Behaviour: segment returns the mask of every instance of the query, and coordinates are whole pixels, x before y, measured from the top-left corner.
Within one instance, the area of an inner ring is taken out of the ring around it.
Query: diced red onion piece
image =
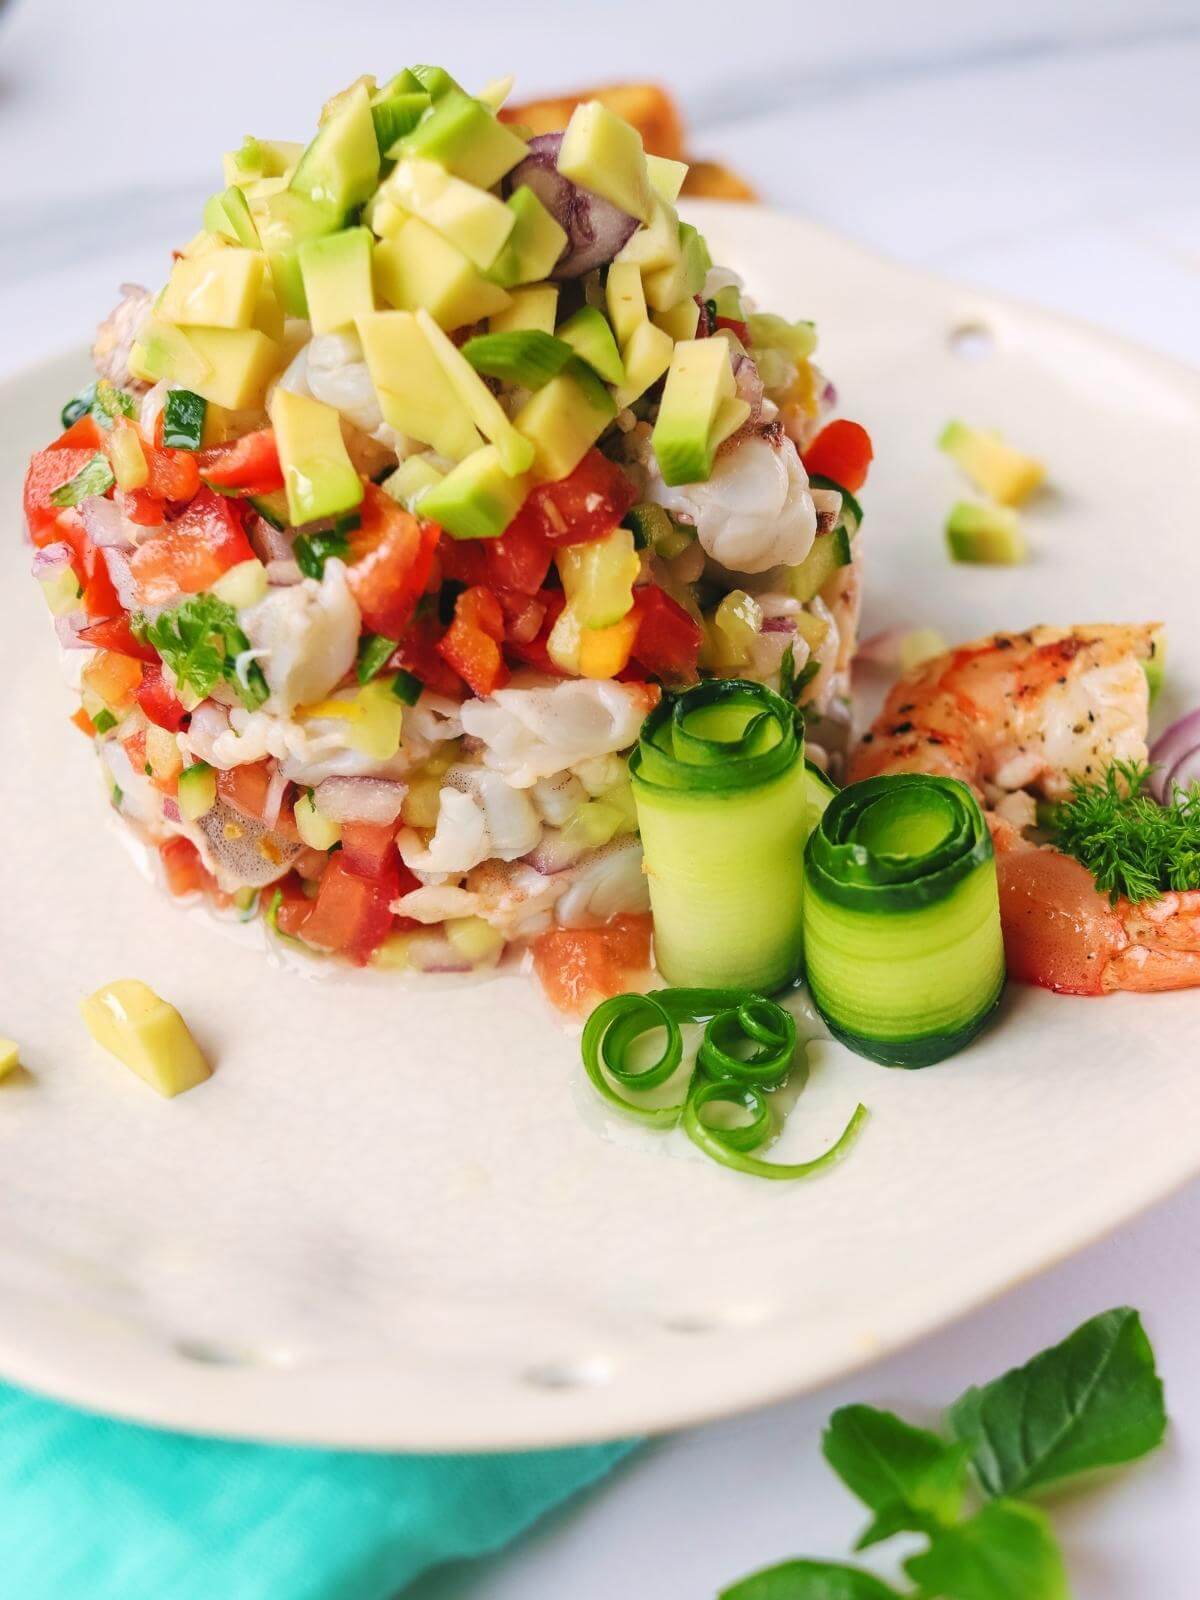
[[[1150,781],[1151,790],[1161,803],[1167,804],[1176,786],[1186,789],[1191,780],[1200,780],[1200,709],[1196,709],[1179,719],[1163,732],[1150,749],[1150,759],[1155,768]]]
[[[794,617],[785,615],[764,617],[760,631],[764,634],[770,633],[795,635],[797,629]]]
[[[325,817],[338,822],[352,822],[391,823],[399,817],[407,789],[404,783],[385,779],[346,777],[330,777],[321,782],[314,791],[314,804]]]
[[[556,164],[563,135],[550,132],[530,140],[528,156],[514,170],[509,179],[510,191],[527,185],[565,231],[569,240],[550,276],[557,279],[577,278],[612,260],[636,230],[637,220],[594,192],[578,186],[560,173]]]
[[[408,947],[408,960],[416,970],[428,973],[465,973],[474,970],[471,961],[455,949],[444,935],[431,932],[414,934]]]
[[[81,502],[80,511],[89,539],[97,547],[124,550],[132,549],[133,543],[128,524],[115,502],[101,496],[91,496]]]
[[[302,574],[298,564],[293,558],[271,560],[265,564],[268,584],[273,587],[281,587],[294,586],[302,580]]]
[[[40,549],[34,548],[31,569],[34,577],[38,579],[49,577],[63,571],[71,565],[73,554],[70,546],[63,542],[54,542]]]
[[[892,628],[880,632],[860,642],[854,659],[856,664],[895,670],[900,668],[902,646],[910,630],[902,628]]]
[[[182,820],[181,814],[176,800],[168,796],[164,797],[162,807],[164,819],[176,824],[181,824]]]
[[[90,648],[86,641],[81,641],[78,636],[81,630],[88,625],[89,619],[84,611],[80,610],[53,618],[55,629],[60,645],[66,649],[86,649]]]
[[[750,405],[750,414],[743,426],[748,427],[757,423],[761,415],[764,392],[764,385],[756,364],[750,356],[745,354],[734,355],[733,369],[738,397]]]
[[[278,822],[283,800],[289,781],[278,766],[270,778],[264,800],[262,821],[272,830]]]
[[[121,604],[125,610],[131,611],[139,609],[138,598],[138,587],[131,568],[130,562],[121,550],[111,547],[103,548],[103,553],[108,572]]]
[[[248,532],[248,537],[255,552],[268,568],[273,561],[291,561],[293,557],[292,535],[286,530],[278,529],[265,518],[260,516],[251,519]]]

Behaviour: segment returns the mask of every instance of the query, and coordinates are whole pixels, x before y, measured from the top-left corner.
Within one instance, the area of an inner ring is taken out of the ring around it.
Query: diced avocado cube
[[[476,372],[515,386],[535,391],[577,359],[571,346],[561,339],[538,330],[525,329],[513,332],[488,333],[468,340],[462,347],[462,355]]]
[[[687,163],[647,153],[646,158],[647,169],[651,184],[657,195],[668,204],[673,204],[678,198],[689,169]]]
[[[375,189],[379,177],[380,153],[376,138],[368,88],[360,82],[347,91],[338,107],[321,127],[301,158],[291,179],[290,188],[295,192],[329,206],[343,217],[353,208],[364,203]]]
[[[243,191],[235,185],[230,185],[220,194],[212,196],[206,203],[204,215],[205,227],[211,232],[223,235],[248,249],[257,250],[261,249],[261,242]]]
[[[648,222],[652,214],[654,197],[640,135],[632,125],[618,117],[597,99],[579,104],[572,114],[562,139],[557,163],[559,172],[574,182],[609,200],[621,210],[643,222]]]
[[[649,319],[640,270],[634,263],[614,263],[609,270],[605,288],[608,317],[619,345],[622,349],[639,325]]]
[[[209,812],[217,801],[216,771],[202,760],[184,768],[179,775],[177,801],[180,812],[186,821],[194,822]]]
[[[308,315],[297,254],[299,243],[338,231],[343,217],[333,206],[288,189],[262,199],[251,201],[251,212],[268,258],[277,295],[281,304],[289,315],[301,317]]]
[[[423,494],[420,501],[420,517],[439,524],[456,539],[480,539],[498,537],[513,519],[531,487],[527,478],[511,476],[506,470],[494,445],[488,445],[474,453]]]
[[[997,433],[976,429],[960,421],[952,421],[945,427],[938,441],[940,448],[948,454],[979,489],[1002,505],[1019,507],[1045,480],[1045,468],[1042,463],[1007,444]]]
[[[711,261],[705,242],[696,229],[687,224],[680,224],[681,253],[677,262],[667,267],[645,274],[644,290],[647,303],[654,311],[665,311],[682,299],[701,292]]]
[[[427,491],[443,480],[446,474],[425,454],[416,454],[407,457],[382,484],[383,490],[410,512],[414,511]]]
[[[308,397],[278,387],[273,394],[269,410],[285,482],[291,521],[295,526],[350,511],[362,501],[363,485],[349,457],[343,438],[339,414],[331,407]]]
[[[378,189],[363,211],[362,220],[380,239],[395,237],[410,218],[410,214],[389,197],[385,188]]]
[[[316,807],[308,794],[302,796],[295,802],[294,813],[296,827],[302,841],[311,849],[329,851],[341,838],[341,827],[339,823],[323,815]]]
[[[411,217],[397,235],[378,244],[374,255],[376,286],[381,296],[392,305],[403,310],[426,309],[443,328],[454,329],[505,309],[509,297],[503,289],[484,278],[464,255],[420,218]]]
[[[212,377],[212,366],[180,328],[153,317],[143,323],[130,354],[130,371],[134,377],[149,383],[165,380],[178,384],[195,392],[201,392],[200,385]]]
[[[196,1086],[212,1075],[209,1067],[178,1011],[140,980],[122,979],[104,985],[80,1003],[85,1025],[94,1040],[147,1082],[157,1092],[169,1098]]]
[[[399,432],[421,441],[452,460],[462,460],[482,446],[482,440],[411,311],[376,312],[356,323],[370,375],[386,422]]]
[[[298,259],[313,333],[319,335],[337,332],[374,310],[372,267],[373,236],[368,228],[356,227],[305,242],[298,247]]]
[[[606,318],[596,307],[585,305],[556,329],[556,336],[572,347],[578,356],[584,361],[606,382],[619,385],[626,381],[626,372],[613,332]]]
[[[434,65],[418,65],[406,70],[413,78],[417,86],[430,94],[433,99],[438,99],[452,91],[462,92],[459,84],[444,68]]]
[[[728,343],[723,339],[713,338],[678,342],[674,350],[652,442],[665,483],[672,486],[704,481],[710,476],[715,447],[710,437],[722,400],[736,395]]]
[[[493,115],[486,106],[453,87],[436,97],[432,109],[412,131],[402,137],[387,153],[394,159],[422,158],[438,162],[451,173],[483,189],[490,189],[528,153],[525,144]]]
[[[255,328],[234,330],[209,327],[188,327],[187,338],[210,368],[210,375],[198,382],[188,382],[180,373],[176,379],[209,401],[230,410],[246,409],[262,404],[267,386],[284,365],[284,352],[279,344]]]
[[[341,110],[358,90],[365,89],[369,97],[373,97],[377,89],[377,82],[372,74],[360,74],[352,83],[326,100],[322,106],[318,120],[318,126],[323,126]]]
[[[303,144],[291,141],[262,140],[247,136],[238,151],[225,154],[223,161],[225,184],[241,186],[258,179],[283,177],[294,168],[304,152]]]
[[[9,1075],[19,1064],[19,1047],[15,1041],[6,1037],[0,1037],[0,1080]]]
[[[159,315],[166,320],[183,325],[241,329],[251,326],[264,274],[265,259],[260,252],[230,246],[199,258],[183,258],[176,261],[158,307]]]
[[[556,377],[530,398],[514,420],[516,428],[533,443],[535,450],[534,473],[540,481],[556,481],[569,475],[616,415],[616,407],[608,390],[586,367],[581,365]]]
[[[413,157],[398,163],[384,187],[388,197],[409,213],[421,218],[460,250],[482,272],[491,267],[512,232],[517,218],[512,210],[493,195],[446,172],[434,162]]]
[[[283,341],[285,329],[285,314],[276,291],[272,273],[268,269],[264,274],[252,316],[251,326],[273,341]]]
[[[617,387],[614,397],[618,409],[629,406],[666,372],[671,364],[674,345],[669,335],[647,320],[639,324],[624,346],[625,379]]]
[[[694,296],[688,296],[667,310],[654,312],[651,319],[654,324],[670,335],[674,341],[690,340],[695,338],[699,320],[700,308]]]
[[[649,223],[636,229],[614,259],[618,262],[632,262],[644,274],[674,266],[683,256],[678,215],[673,207],[655,196],[652,216]]]
[[[435,357],[476,427],[495,446],[505,471],[513,477],[526,473],[533,464],[534,450],[532,444],[515,427],[491,390],[427,311],[420,309],[415,312],[417,321]]]
[[[541,331],[554,334],[559,292],[557,286],[550,284],[539,284],[528,287],[514,288],[511,292],[511,303],[503,311],[493,314],[489,320],[490,332]]]
[[[750,404],[738,396],[724,398],[720,403],[710,433],[710,444],[714,451],[741,428],[750,415]]]
[[[506,288],[516,284],[536,282],[548,276],[567,246],[567,234],[528,186],[522,185],[508,198],[507,207],[514,216],[514,225],[506,243],[491,266],[488,275],[495,282]]]
[[[806,603],[818,594],[836,571],[851,561],[851,541],[846,528],[840,523],[827,534],[818,534],[808,554],[802,562],[788,569],[787,587],[793,598]]]
[[[432,97],[425,91],[400,89],[393,91],[389,88],[373,96],[371,106],[378,147],[381,153],[385,153],[402,137],[413,129],[432,105]]]
[[[988,506],[963,501],[953,507],[946,523],[946,536],[952,559],[960,562],[990,564],[1018,564],[1027,557],[1027,545],[1015,511],[1004,506]]]

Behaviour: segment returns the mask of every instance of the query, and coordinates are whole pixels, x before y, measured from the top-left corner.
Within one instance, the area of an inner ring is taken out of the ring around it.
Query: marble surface
[[[297,136],[320,99],[368,65],[384,72],[401,59],[443,59],[470,82],[513,67],[530,91],[640,74],[648,61],[680,91],[699,152],[737,164],[773,203],[803,211],[887,253],[1085,318],[1191,361],[1200,361],[1199,17],[1195,0],[1015,0],[949,8],[942,0],[864,0],[828,9],[764,0],[735,28],[727,5],[624,0],[570,5],[533,0],[503,9],[474,0],[424,12],[366,0],[210,0],[196,28],[145,0],[85,9],[74,0],[23,0],[0,18],[0,129],[11,223],[0,235],[0,369],[6,372],[85,339],[121,279],[162,277],[166,246],[194,230],[198,200],[217,184],[217,154],[247,130]],[[1096,1310],[1123,1302],[1141,1307],[1161,1355],[1175,1429],[1156,1459],[1057,1512],[1079,1600],[1189,1600],[1200,1591],[1200,1555],[1190,1531],[1200,1496],[1200,1272],[1200,1190],[1192,1189],[1097,1247],[908,1352],[818,1395],[658,1442],[595,1494],[492,1563],[427,1580],[420,1600],[598,1600],[616,1593],[693,1600],[755,1566],[796,1554],[844,1556],[859,1526],[859,1512],[819,1459],[819,1429],[835,1405],[861,1398],[929,1417],[966,1384],[1022,1359]],[[1114,1072],[1130,1041],[1114,1039]]]

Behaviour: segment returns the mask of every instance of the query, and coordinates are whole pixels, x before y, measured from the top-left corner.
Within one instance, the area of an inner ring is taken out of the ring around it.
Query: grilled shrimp
[[[1000,634],[957,648],[916,668],[897,683],[850,763],[852,781],[888,772],[927,772],[961,779],[985,803],[996,849],[1001,913],[1009,975],[1065,993],[1095,995],[1119,991],[1159,991],[1200,985],[1200,889],[1168,894],[1140,906],[1123,899],[1112,906],[1080,862],[1054,849],[1033,845],[1013,822],[1035,814],[1029,789],[1055,801],[1070,794],[1072,778],[1099,777],[1114,761],[1145,761],[1149,693],[1142,665],[1157,652],[1157,626],[1107,624],[1066,629],[1039,627],[1022,634]]]

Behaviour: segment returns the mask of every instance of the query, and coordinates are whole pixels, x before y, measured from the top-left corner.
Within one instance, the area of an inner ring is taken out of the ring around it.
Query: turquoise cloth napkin
[[[632,1447],[623,1443],[546,1452],[483,1456],[376,1455],[219,1441],[169,1433],[86,1414],[0,1383],[0,1594],[27,1600],[391,1600],[420,1574],[441,1562],[493,1552],[525,1530],[544,1512],[601,1477]]]

